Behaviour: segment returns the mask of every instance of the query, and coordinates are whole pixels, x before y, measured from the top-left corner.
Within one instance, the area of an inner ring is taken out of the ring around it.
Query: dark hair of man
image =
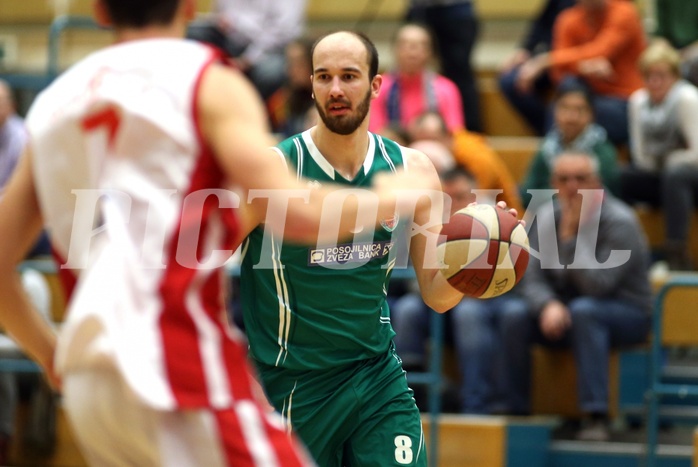
[[[372,80],[378,74],[379,58],[378,52],[374,44],[364,33],[346,30],[342,30],[326,34],[318,38],[312,46],[311,56],[314,56],[314,52],[316,47],[320,41],[329,36],[341,32],[345,32],[353,35],[359,39],[365,47],[367,54],[367,62],[369,66],[369,80]]]
[[[593,94],[590,88],[583,83],[576,80],[571,80],[569,81],[563,81],[556,91],[554,97],[554,102],[558,101],[565,96],[569,94],[578,94],[582,96],[593,113],[594,109],[593,104]]]
[[[115,27],[141,28],[153,25],[167,25],[173,20],[181,0],[103,0],[106,6],[112,21]]]

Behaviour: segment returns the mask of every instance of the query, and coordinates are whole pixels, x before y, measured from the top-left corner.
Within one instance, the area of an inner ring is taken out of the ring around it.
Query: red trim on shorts
[[[249,438],[245,433],[245,428],[234,409],[214,412],[220,436],[227,465],[245,467],[263,467],[256,463],[248,444]],[[273,425],[265,413],[253,402],[247,401],[255,406],[259,420],[263,425],[265,440],[271,451],[269,455],[274,457],[279,467],[307,467],[313,465],[309,460],[305,450],[294,435],[286,433],[282,427]],[[259,449],[260,444],[254,446]]]
[[[246,442],[239,419],[233,409],[221,411],[215,411],[214,414],[218,429],[227,466],[255,467],[255,463]]]

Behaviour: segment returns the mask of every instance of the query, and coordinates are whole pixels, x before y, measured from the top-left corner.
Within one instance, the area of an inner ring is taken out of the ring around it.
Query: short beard
[[[365,119],[369,112],[371,99],[371,89],[366,94],[365,98],[360,102],[356,109],[356,114],[345,116],[332,117],[327,115],[324,108],[322,108],[316,100],[315,103],[316,108],[324,125],[332,132],[342,135],[349,135],[355,132]]]

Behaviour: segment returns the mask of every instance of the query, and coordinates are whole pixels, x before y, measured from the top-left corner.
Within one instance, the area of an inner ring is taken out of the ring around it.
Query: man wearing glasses
[[[577,388],[580,408],[586,417],[576,438],[588,441],[607,441],[610,437],[608,425],[608,372],[610,349],[615,346],[633,345],[645,341],[650,328],[651,290],[648,278],[649,252],[645,236],[632,210],[605,190],[599,179],[598,160],[587,153],[570,152],[559,155],[553,162],[551,185],[557,192],[552,201],[541,206],[530,225],[529,235],[532,253],[527,272],[518,289],[528,304],[528,312],[507,313],[502,339],[507,364],[509,409],[517,414],[529,411],[529,346],[538,343],[552,347],[571,347],[575,357],[578,374]]]

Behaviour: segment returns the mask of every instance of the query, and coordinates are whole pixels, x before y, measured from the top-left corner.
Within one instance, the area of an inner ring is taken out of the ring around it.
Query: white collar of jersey
[[[301,135],[307,147],[312,158],[325,173],[333,180],[335,179],[335,169],[328,160],[324,157],[315,144],[310,134],[310,130],[306,130]],[[364,175],[368,174],[373,164],[375,149],[375,136],[369,132],[369,144],[363,165]]]

